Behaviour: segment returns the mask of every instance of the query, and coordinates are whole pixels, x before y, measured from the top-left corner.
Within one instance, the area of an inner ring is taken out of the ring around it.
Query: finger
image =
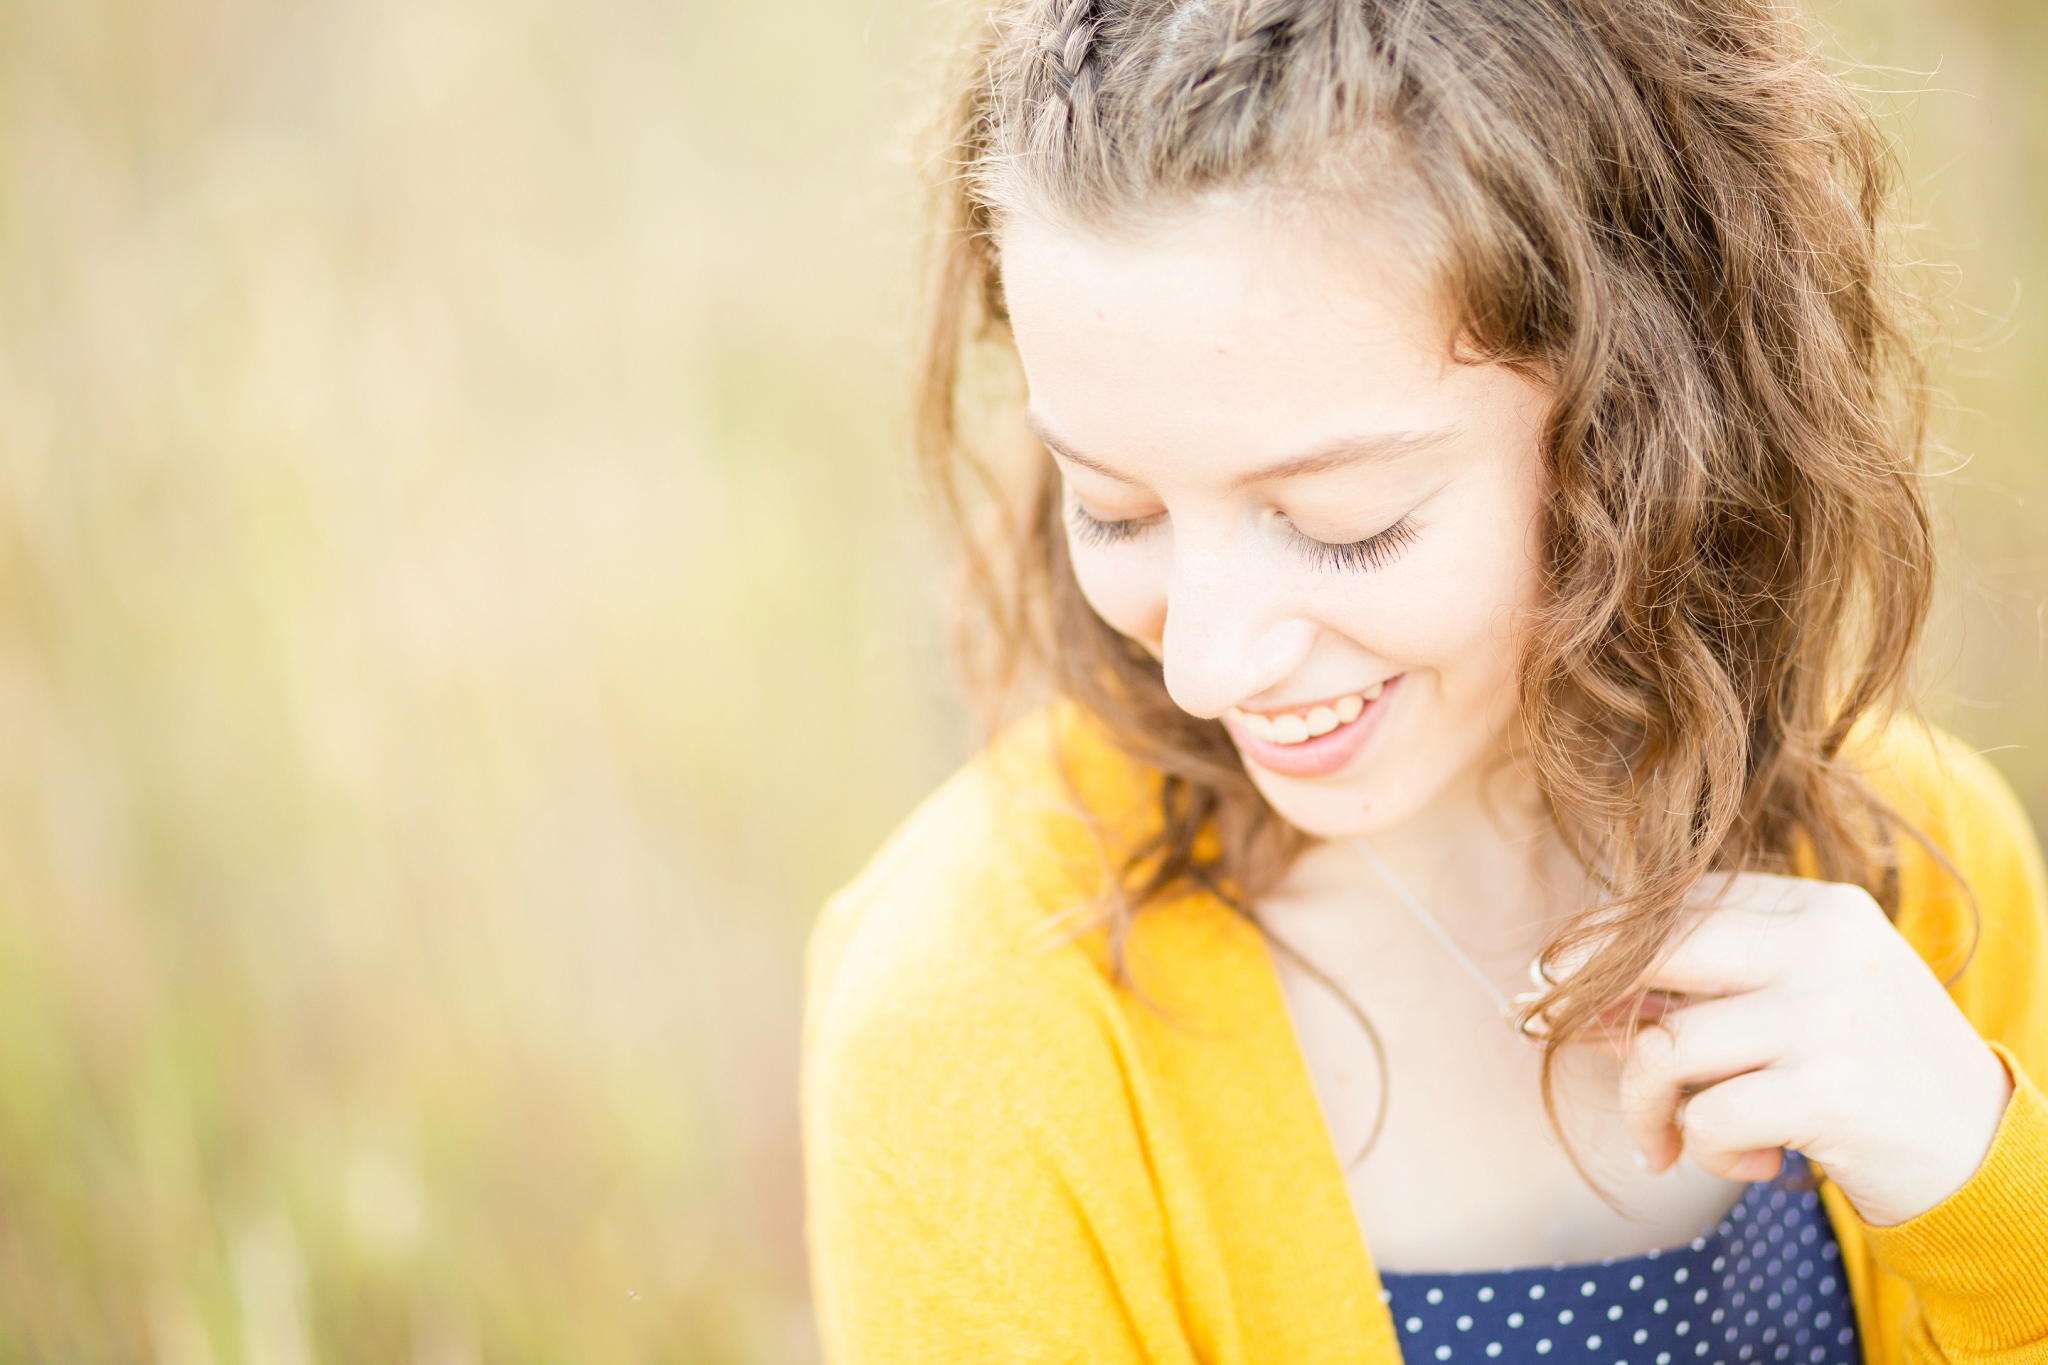
[[[1642,984],[1689,994],[1732,994],[1764,984],[1811,956],[1815,934],[1833,935],[1860,920],[1883,921],[1883,912],[1865,890],[1853,885],[1763,874],[1719,874],[1703,879],[1688,899],[1698,912],[1695,924],[1681,932],[1665,959]]]
[[[1794,1080],[1783,1070],[1768,1068],[1736,1076],[1693,1095],[1685,1106],[1680,1119],[1686,1153],[1705,1171],[1726,1179],[1747,1180],[1766,1178],[1777,1171],[1781,1148],[1803,1146],[1800,1100]]]
[[[1645,1030],[1656,1026],[1663,1018],[1692,1003],[1688,997],[1655,990],[1638,992],[1617,999],[1602,1009],[1584,1029],[1570,1040],[1572,1046],[1585,1048],[1621,1062],[1626,1062],[1638,1036]]]
[[[1805,905],[1816,887],[1827,885],[1811,879],[1755,872],[1715,872],[1703,876],[1686,898],[1688,904],[1707,912],[1737,906],[1759,913],[1793,913]]]
[[[1715,939],[1728,937],[1730,922],[1723,918],[1723,911],[1739,911],[1744,916],[1782,916],[1795,909],[1808,889],[1826,885],[1807,880],[1754,873],[1709,873],[1686,895],[1685,904],[1694,911],[1690,925],[1675,935],[1680,943],[1700,935],[1709,924],[1720,923]],[[1570,980],[1600,949],[1598,940],[1578,944],[1574,949],[1541,956],[1530,964],[1532,981],[1539,991]],[[1715,954],[1701,958],[1697,970],[1711,974],[1730,946],[1719,941],[1702,946],[1716,948]],[[1698,988],[1672,987],[1682,993],[1729,993],[1704,985]],[[1644,986],[1662,984],[1646,978]]]
[[[1775,1147],[1751,1151],[1740,1155],[1727,1162],[1724,1168],[1710,1172],[1726,1179],[1749,1183],[1775,1179],[1783,1167],[1784,1149]]]
[[[1691,996],[1730,996],[1755,990],[1778,979],[1798,958],[1800,937],[1798,916],[1773,909],[1754,911],[1741,904],[1732,904],[1701,915],[1689,929],[1684,930],[1662,959],[1642,978],[1641,986]]]
[[[1675,1011],[1636,1036],[1620,1075],[1620,1096],[1626,1128],[1650,1170],[1668,1169],[1682,1151],[1681,1112],[1690,1096],[1735,1076],[1772,1065],[1782,1057],[1782,1029],[1773,1026],[1770,1010],[1752,996],[1703,1001]]]

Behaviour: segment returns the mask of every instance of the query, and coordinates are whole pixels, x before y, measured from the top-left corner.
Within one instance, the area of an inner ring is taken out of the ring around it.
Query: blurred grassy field
[[[965,729],[939,654],[935,559],[907,481],[902,407],[915,214],[898,145],[945,11],[922,0],[707,5],[699,0],[19,0],[0,4],[0,1362],[304,1365],[316,1362],[777,1362],[809,1359],[793,1099],[800,944],[817,904],[963,751]],[[1942,482],[1958,549],[1930,665],[1929,711],[1985,746],[2048,817],[2048,464],[2035,451],[2048,420],[2046,15],[2036,5],[1869,1],[1827,13],[1856,57],[1934,74],[1902,122],[1931,254],[1949,259],[1950,445],[1970,461]]]

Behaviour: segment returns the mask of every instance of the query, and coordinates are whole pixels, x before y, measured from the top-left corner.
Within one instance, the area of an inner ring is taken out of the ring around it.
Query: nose
[[[1216,546],[1196,545],[1177,538],[1161,644],[1165,686],[1175,703],[1193,716],[1212,717],[1281,683],[1307,660],[1317,632],[1314,622],[1288,610],[1275,593],[1271,575]]]

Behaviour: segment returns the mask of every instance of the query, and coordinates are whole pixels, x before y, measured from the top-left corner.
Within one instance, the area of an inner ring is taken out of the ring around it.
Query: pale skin
[[[1700,919],[1646,982],[1690,1002],[1623,1048],[1569,1048],[1557,1076],[1565,1132],[1610,1204],[1576,1172],[1542,1113],[1538,1052],[1372,871],[1350,841],[1364,837],[1503,996],[1527,989],[1526,964],[1589,893],[1516,758],[1518,620],[1536,602],[1544,387],[1509,369],[1460,361],[1422,272],[1406,265],[1396,230],[1222,198],[1114,235],[1019,215],[999,235],[1006,296],[1031,392],[1029,418],[1064,475],[1073,562],[1084,594],[1106,621],[1160,658],[1170,696],[1192,715],[1223,718],[1256,784],[1283,817],[1319,840],[1256,910],[1270,930],[1366,1006],[1387,1047],[1391,1092],[1385,1132],[1348,1179],[1361,1230],[1379,1265],[1394,1270],[1462,1270],[1639,1254],[1698,1236],[1793,1147],[1820,1164],[1872,1225],[1906,1221],[1955,1192],[1982,1163],[2011,1092],[2004,1068],[1868,896],[1856,887],[1755,875],[1699,889]],[[1380,1079],[1355,1021],[1307,973],[1275,954],[1303,1057],[1340,1157],[1358,1151],[1378,1109]],[[1365,718],[1298,747],[1271,740],[1278,723],[1363,696]]]

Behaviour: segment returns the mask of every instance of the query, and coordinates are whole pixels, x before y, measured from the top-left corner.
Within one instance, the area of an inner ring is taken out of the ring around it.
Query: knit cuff
[[[1951,1359],[1959,1353],[2007,1350],[2048,1339],[2048,1102],[2007,1050],[1991,1043],[2012,1081],[2013,1093],[1990,1148],[1979,1168],[1964,1185],[1928,1211],[1893,1227],[1866,1229],[1871,1249],[1882,1264],[1912,1285],[1926,1314],[1926,1327]]]

